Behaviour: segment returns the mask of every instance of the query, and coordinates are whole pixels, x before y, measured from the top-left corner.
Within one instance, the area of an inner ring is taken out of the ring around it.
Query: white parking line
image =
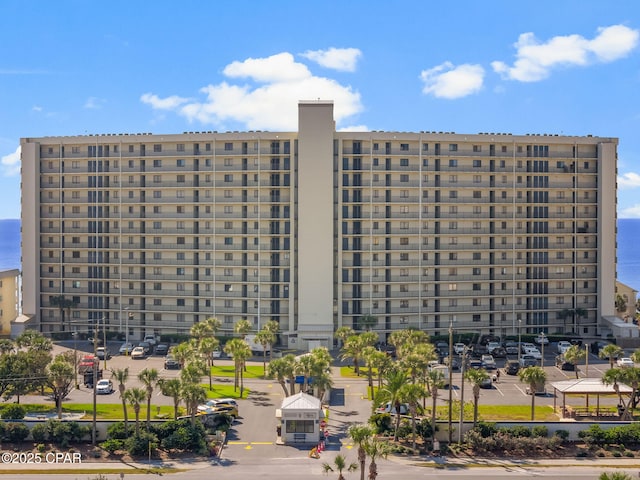
[[[524,395],[527,396],[527,393],[523,390],[516,384],[514,384],[514,387],[518,390]]]
[[[497,385],[495,382],[494,385],[496,389],[503,397],[505,396],[503,392],[501,390]]]

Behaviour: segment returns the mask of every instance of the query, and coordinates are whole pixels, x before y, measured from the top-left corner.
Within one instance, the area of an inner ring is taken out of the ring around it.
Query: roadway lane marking
[[[524,395],[526,396],[529,395],[518,386],[519,385],[514,384],[514,387],[518,390]]]

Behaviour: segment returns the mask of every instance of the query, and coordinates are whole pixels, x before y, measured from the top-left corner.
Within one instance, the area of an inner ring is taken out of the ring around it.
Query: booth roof
[[[300,410],[317,410],[321,409],[321,401],[317,398],[311,395],[301,392],[300,393],[284,398],[281,406],[281,410],[289,410],[293,409]]]

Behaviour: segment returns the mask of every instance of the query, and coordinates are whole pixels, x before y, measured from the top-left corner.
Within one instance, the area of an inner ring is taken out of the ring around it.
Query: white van
[[[271,349],[271,345],[267,344],[265,349],[262,344],[256,341],[256,335],[246,335],[245,341],[249,346],[253,353],[258,353],[262,354],[263,352],[269,356]]]

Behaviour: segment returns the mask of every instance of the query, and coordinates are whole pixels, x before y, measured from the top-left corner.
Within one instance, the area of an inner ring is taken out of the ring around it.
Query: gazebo
[[[301,392],[300,393],[284,398],[280,408],[276,410],[276,418],[281,421],[277,428],[277,438],[276,443],[282,444],[301,443],[316,443],[320,440],[321,430],[320,421],[324,419],[324,413],[321,402],[317,397]]]
[[[629,396],[634,392],[632,388],[624,384],[618,384],[618,391],[611,385],[607,385],[603,383],[601,378],[582,378],[560,381],[550,383],[554,390],[554,410],[557,410],[556,400],[559,392],[562,396],[562,404],[561,406],[562,418],[591,417],[620,417],[620,411],[619,406],[613,407],[609,405],[602,407],[600,404],[600,397],[623,396]],[[566,406],[566,395],[585,395],[585,405],[580,407],[576,406]],[[590,395],[596,395],[596,404],[595,409],[591,408],[589,404]]]

